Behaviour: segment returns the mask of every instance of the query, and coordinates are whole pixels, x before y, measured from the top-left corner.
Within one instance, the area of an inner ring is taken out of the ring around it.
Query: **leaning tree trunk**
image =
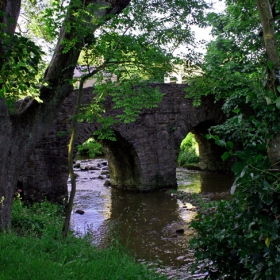
[[[71,214],[74,202],[74,200],[76,192],[76,178],[74,172],[73,165],[74,143],[76,139],[78,120],[78,114],[80,113],[80,109],[83,91],[84,82],[83,78],[80,82],[78,93],[77,102],[74,114],[74,119],[73,119],[71,136],[70,141],[68,147],[68,164],[69,174],[71,182],[71,190],[69,199],[66,206],[65,213],[64,225],[62,231],[62,233],[63,237],[67,237],[70,225]]]
[[[25,107],[11,115],[4,99],[0,99],[0,193],[0,230],[5,230],[10,228],[11,220],[11,209],[13,196],[19,175],[25,162],[30,155],[35,146],[40,140],[51,124],[60,108],[64,100],[71,92],[73,88],[71,82],[75,66],[82,48],[85,34],[81,35],[75,29],[75,19],[73,16],[70,8],[66,20],[70,22],[71,30],[67,30],[64,26],[62,27],[56,48],[49,66],[45,74],[45,80],[49,83],[50,87],[42,87],[40,91],[40,97],[44,103],[38,103],[34,100],[28,103]],[[103,19],[108,20],[108,15],[116,14],[120,12],[129,4],[130,0],[111,0],[109,1],[102,1],[102,5],[107,8],[101,9],[97,9],[95,16],[97,20],[93,24],[93,21],[83,21],[88,22],[91,35],[101,25]],[[0,3],[0,9],[17,21],[18,14],[19,10],[20,0],[2,0]],[[65,41],[75,42],[71,49],[65,52]],[[15,26],[14,22],[2,31],[13,33]],[[100,1],[96,0],[88,0],[87,4],[96,3],[100,6]],[[1,23],[6,19],[0,18]],[[2,50],[0,41],[0,55]],[[0,56],[0,70],[2,65]]]
[[[263,33],[264,42],[266,51],[267,61],[267,77],[266,90],[268,90],[271,95],[272,99],[279,100],[280,94],[277,88],[279,85],[279,77],[280,73],[279,62],[279,56],[277,43],[275,34],[274,23],[275,20],[272,11],[274,3],[271,4],[270,0],[256,0],[261,21]],[[269,158],[273,167],[280,167],[280,135],[279,132],[277,136],[276,134],[272,139],[268,141],[268,148],[267,150]]]
[[[279,96],[277,89],[277,81],[276,74],[278,74],[279,68],[279,59],[278,48],[275,34],[274,23],[275,20],[273,16],[272,9],[272,4],[270,4],[270,0],[257,0],[258,9],[261,21],[262,29],[267,58],[267,74],[268,72],[267,79],[268,77],[267,85],[268,89],[273,92],[277,96]]]

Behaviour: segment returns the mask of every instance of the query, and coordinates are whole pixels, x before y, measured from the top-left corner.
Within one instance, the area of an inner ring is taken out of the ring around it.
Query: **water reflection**
[[[229,190],[235,178],[231,175],[225,174],[220,174],[190,170],[188,170],[181,168],[177,168],[177,176],[178,190],[193,193],[209,193],[207,192],[218,193],[225,192]]]
[[[147,261],[157,261],[165,265],[172,265],[176,266],[180,264],[184,261],[186,252],[186,245],[190,235],[188,224],[196,213],[186,210],[176,199],[170,199],[164,192],[144,193],[130,193],[117,190],[112,190],[111,197],[112,201],[111,216],[111,221],[117,221],[117,226],[111,230],[117,229],[122,244],[126,244],[134,253],[137,259],[143,259]],[[175,232],[181,228],[186,232],[182,235]]]

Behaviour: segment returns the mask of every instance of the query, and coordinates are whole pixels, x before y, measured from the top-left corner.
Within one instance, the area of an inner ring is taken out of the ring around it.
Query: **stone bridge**
[[[215,102],[212,96],[204,97],[201,106],[193,107],[191,99],[186,99],[184,89],[188,86],[177,84],[153,84],[152,87],[158,87],[161,92],[165,94],[157,108],[142,110],[136,121],[128,124],[118,124],[113,126],[117,141],[103,141],[104,152],[108,160],[111,184],[114,187],[137,191],[149,191],[164,188],[177,188],[176,173],[177,159],[181,142],[189,132],[193,132],[199,145],[201,169],[210,171],[223,172],[227,171],[227,167],[220,157],[223,151],[211,141],[206,140],[205,135],[209,127],[224,122],[224,116],[221,110],[221,102]],[[68,177],[67,156],[67,145],[69,141],[69,133],[71,122],[70,118],[73,114],[78,91],[74,91],[65,101],[55,121],[44,138],[36,147],[25,167],[19,180],[18,186],[23,189],[24,199],[29,200],[39,200],[45,197],[53,201],[59,201],[67,195],[67,181]],[[95,123],[80,123],[78,127],[78,136],[76,144],[81,144],[90,137],[97,128]],[[83,103],[85,104],[91,101],[93,88],[85,88],[83,96]],[[113,109],[108,108],[107,114],[116,114]]]

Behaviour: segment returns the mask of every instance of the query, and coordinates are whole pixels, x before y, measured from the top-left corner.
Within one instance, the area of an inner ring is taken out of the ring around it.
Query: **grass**
[[[72,233],[66,238],[62,238],[61,232],[62,222],[61,207],[45,202],[39,204],[35,204],[31,207],[24,207],[18,199],[14,204],[13,209],[13,229],[11,233],[0,233],[0,280],[45,280],[59,279],[62,280],[78,279],[103,280],[146,280],[166,279],[166,277],[161,276],[150,270],[145,266],[135,261],[126,249],[117,244],[110,247],[100,249],[92,245],[90,237],[76,238]]]

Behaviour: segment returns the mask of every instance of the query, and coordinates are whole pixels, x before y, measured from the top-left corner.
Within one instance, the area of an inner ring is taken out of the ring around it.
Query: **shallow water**
[[[193,233],[188,226],[190,222],[196,214],[196,209],[190,203],[184,204],[175,198],[171,198],[165,192],[141,193],[123,191],[103,186],[106,179],[106,160],[102,159],[81,161],[81,167],[89,166],[96,167],[97,170],[82,171],[76,168],[74,173],[78,174],[77,181],[77,191],[71,223],[73,228],[81,234],[88,233],[94,237],[94,243],[103,246],[117,239],[131,250],[137,259],[147,263],[155,263],[164,270],[173,271],[179,270],[192,261],[192,256],[186,254],[188,242]],[[181,168],[177,170],[177,175],[179,190],[189,192],[223,192],[229,189],[232,179],[225,175],[220,175],[187,170]],[[78,209],[82,209],[85,213],[81,215],[74,212]]]

